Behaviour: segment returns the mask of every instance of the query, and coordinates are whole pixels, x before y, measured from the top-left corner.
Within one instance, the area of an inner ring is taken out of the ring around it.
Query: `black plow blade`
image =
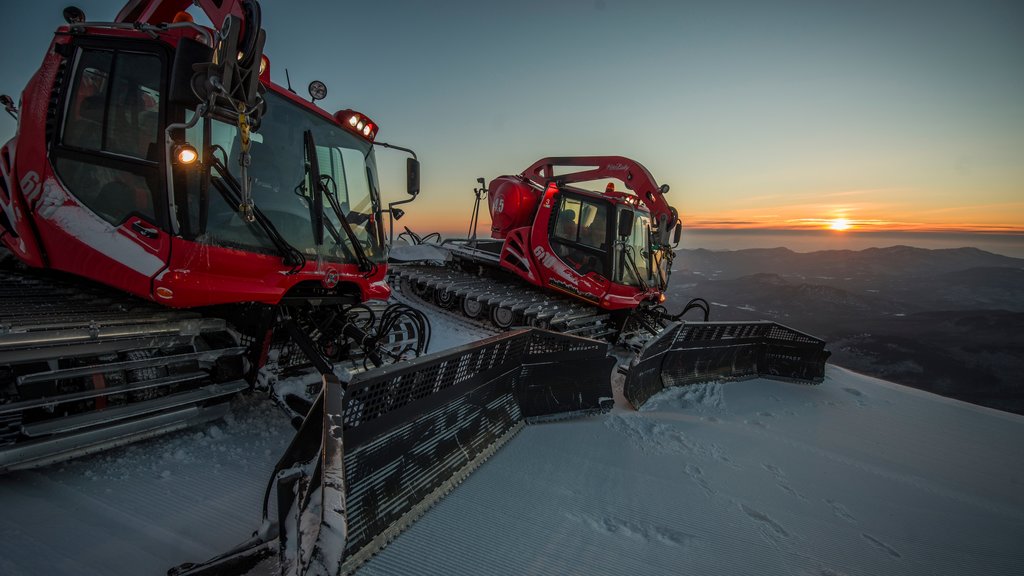
[[[626,374],[624,396],[635,408],[639,408],[653,395],[667,387],[719,380],[739,380],[760,377],[806,383],[819,383],[823,381],[825,363],[830,354],[823,340],[773,322],[681,322],[673,324],[647,343]]]
[[[504,444],[528,421],[607,411],[613,403],[609,375],[614,362],[603,342],[532,329],[511,332],[473,344],[356,375],[346,388],[331,375],[325,377],[324,388],[275,471],[271,484],[277,495],[276,519],[268,513],[270,488],[264,505],[264,524],[255,537],[231,551],[200,565],[183,565],[169,571],[176,575],[221,574],[330,575],[350,573],[403,530]]]

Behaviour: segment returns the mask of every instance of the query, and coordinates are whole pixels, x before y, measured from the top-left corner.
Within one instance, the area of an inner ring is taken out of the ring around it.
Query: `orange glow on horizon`
[[[830,221],[829,228],[830,230],[839,231],[843,231],[847,230],[851,228],[851,223],[845,218],[837,218]]]
[[[914,198],[915,190],[893,189],[878,189],[762,196],[739,202],[730,202],[725,206],[713,196],[697,196],[678,206],[684,230],[788,231],[842,235],[853,235],[877,233],[966,233],[1024,235],[1024,201],[972,205],[966,204],[926,207]],[[421,234],[439,230],[446,237],[466,237],[473,206],[472,197],[454,193],[437,193],[434,199],[429,191],[416,203],[409,206],[401,223],[396,223],[396,234],[406,226]],[[490,237],[490,221],[487,205],[482,204],[477,235]]]
[[[745,214],[687,216],[684,212],[682,219],[684,229],[729,230],[812,231],[849,234],[899,232],[948,233],[1024,234],[1024,227],[1006,224],[970,222],[939,223],[850,217],[826,219],[822,218],[780,218],[776,215],[758,215],[747,218]],[[446,237],[464,237],[468,231],[471,208],[464,211],[452,210],[442,213],[431,211],[416,212],[410,211],[402,221],[395,223],[395,234],[400,233],[406,225],[418,233],[441,232]],[[485,205],[481,210],[478,231],[480,237],[490,237],[490,221]]]
[[[1024,234],[1024,202],[1015,198],[994,198],[984,202],[973,203],[947,193],[913,188],[890,188],[806,191],[753,195],[723,206],[719,196],[696,196],[689,206],[680,206],[683,225],[693,229],[805,231],[851,234],[897,232],[922,232]]]
[[[1024,234],[1024,226],[969,223],[953,223],[945,224],[897,221],[845,219],[845,224],[838,223],[835,219],[808,219],[777,221],[732,220],[719,218],[699,219],[688,219],[683,217],[684,229],[802,231],[839,231],[851,233],[868,232],[882,233],[886,232],[975,233],[1004,234]]]

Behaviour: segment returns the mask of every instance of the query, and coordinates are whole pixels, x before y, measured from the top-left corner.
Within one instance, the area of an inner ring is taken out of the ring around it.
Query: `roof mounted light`
[[[336,121],[344,128],[360,137],[372,142],[374,140],[379,128],[377,124],[363,114],[349,109],[337,112],[334,116]]]
[[[69,6],[63,9],[63,17],[68,24],[78,24],[86,21],[86,16],[83,10],[75,6]]]
[[[321,100],[325,98],[327,94],[327,87],[322,81],[314,80],[308,86],[308,91],[312,101]]]

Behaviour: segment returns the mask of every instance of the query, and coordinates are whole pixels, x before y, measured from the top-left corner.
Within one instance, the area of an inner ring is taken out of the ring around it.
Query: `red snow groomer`
[[[517,277],[526,284],[511,283],[474,273],[457,276],[428,267],[399,267],[393,271],[408,282],[412,290],[446,308],[459,307],[469,318],[487,317],[500,328],[526,324],[589,337],[615,339],[637,328],[637,320],[661,317],[674,253],[681,228],[676,210],[665,201],[666,186],[658,186],[647,169],[634,160],[619,156],[543,158],[516,176],[500,176],[479,190],[470,233],[473,237],[480,199],[486,195],[491,217],[491,239],[452,240],[443,245],[464,270],[497,269]],[[577,184],[606,180],[602,190],[592,191]],[[556,173],[567,167],[577,171]],[[616,190],[616,181],[625,190]]]
[[[0,97],[0,102],[18,122],[17,135],[0,149],[0,472],[42,466],[220,417],[234,394],[255,386],[266,386],[302,427],[275,471],[266,497],[276,490],[278,517],[267,519],[257,538],[226,556],[205,567],[182,567],[180,572],[242,573],[265,559],[274,574],[336,573],[357,566],[517,432],[528,418],[600,411],[608,407],[607,358],[599,343],[560,334],[520,331],[434,355],[409,359],[425,351],[430,329],[423,314],[402,305],[387,305],[385,229],[382,204],[375,157],[377,147],[406,149],[376,141],[378,124],[350,108],[331,114],[315,104],[327,91],[321,82],[310,83],[310,101],[271,82],[259,4],[254,0],[131,0],[112,21],[89,21],[81,10],[71,7],[19,102]],[[274,386],[277,375],[315,369],[321,376],[312,386]],[[418,162],[408,160],[408,194],[418,193]],[[188,9],[199,9],[214,28],[197,24]],[[565,363],[587,366],[566,380]],[[338,376],[335,366],[360,367]]]
[[[663,300],[673,257],[672,244],[678,244],[680,227],[677,212],[664,201],[668,186],[658,186],[646,168],[628,158],[617,156],[542,158],[517,176],[501,176],[490,183],[488,198],[492,224],[492,238],[502,240],[497,256],[499,265],[530,283],[582,299],[608,311],[631,310],[645,304],[660,304]],[[571,185],[607,179],[617,180],[631,192],[616,191],[614,182],[608,182],[603,191],[596,192]],[[481,250],[486,251],[497,246],[483,241],[461,246],[458,252],[482,258]],[[556,167],[590,168],[585,170],[556,175]]]
[[[195,2],[218,30],[199,26],[186,11],[192,0],[132,0],[112,22],[89,22],[79,8],[68,8],[41,65],[22,93],[20,110],[4,95],[7,111],[18,120],[18,134],[0,149],[0,269],[0,472],[61,460],[222,415],[231,396],[251,384],[272,355],[281,370],[311,363],[327,373],[331,363],[358,356],[371,364],[385,363],[397,346],[383,346],[383,339],[400,340],[422,353],[427,328],[421,315],[406,308],[384,308],[388,296],[382,214],[373,152],[377,125],[349,109],[333,114],[270,82],[259,4],[252,0]],[[308,407],[308,400],[283,399],[300,416]],[[380,314],[390,325],[372,321]]]
[[[486,318],[503,330],[516,325],[537,326],[569,334],[604,339],[636,353],[631,367],[620,367],[626,374],[624,395],[637,408],[663,387],[701,381],[762,376],[806,382],[821,382],[827,356],[824,341],[773,322],[709,322],[709,307],[702,298],[690,299],[678,314],[669,314],[664,307],[675,249],[680,239],[681,226],[677,211],[666,202],[667,185],[658,185],[648,170],[638,162],[621,156],[543,157],[518,175],[498,177],[475,191],[477,200],[468,239],[443,242],[451,259],[448,266],[405,264],[392,266],[390,272],[401,281],[401,287],[448,310],[458,308],[468,318]],[[480,200],[486,195],[491,217],[491,239],[476,239],[475,232]],[[703,313],[702,321],[680,321],[692,309]],[[599,184],[597,191],[580,186],[587,182]]]

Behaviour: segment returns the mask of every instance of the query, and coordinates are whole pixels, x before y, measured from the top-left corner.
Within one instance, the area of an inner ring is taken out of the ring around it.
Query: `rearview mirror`
[[[673,245],[676,246],[679,244],[681,237],[681,231],[682,227],[681,223],[677,220],[674,227],[673,238]]]
[[[631,235],[634,221],[634,213],[629,210],[623,210],[619,212],[618,221],[618,236],[623,237]]]
[[[420,164],[418,160],[413,158],[407,158],[407,190],[408,194],[415,197],[420,192]]]

